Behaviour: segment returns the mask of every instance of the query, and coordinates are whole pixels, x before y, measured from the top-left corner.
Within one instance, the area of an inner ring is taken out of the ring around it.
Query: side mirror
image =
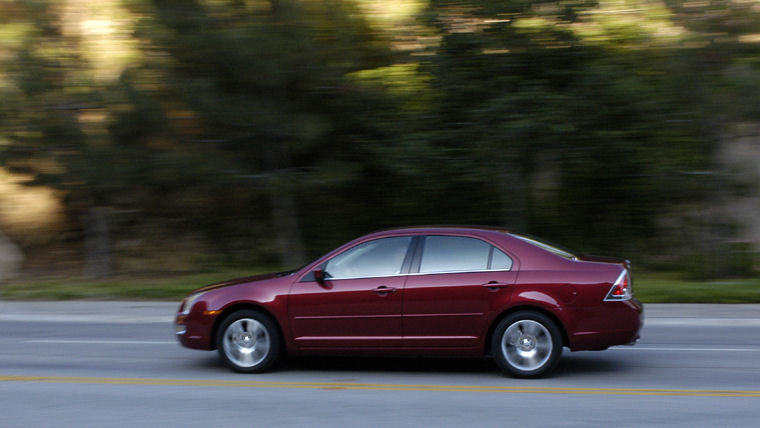
[[[321,285],[325,285],[325,283],[326,275],[324,270],[320,268],[316,268],[318,269],[313,270],[314,279]]]

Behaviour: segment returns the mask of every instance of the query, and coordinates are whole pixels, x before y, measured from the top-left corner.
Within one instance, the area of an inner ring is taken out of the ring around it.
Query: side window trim
[[[400,272],[401,275],[407,275],[419,271],[419,261],[421,258],[421,253],[424,241],[424,236],[418,236],[413,236],[410,244]],[[414,267],[416,262],[416,268]]]
[[[418,274],[420,271],[421,260],[424,249],[425,243],[427,235],[415,236],[416,243],[415,250],[412,259],[409,274]]]

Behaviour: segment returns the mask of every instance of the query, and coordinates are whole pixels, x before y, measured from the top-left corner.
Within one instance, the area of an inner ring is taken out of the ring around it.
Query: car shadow
[[[586,352],[572,353],[565,352],[551,377],[558,378],[592,375],[596,375],[625,372],[629,368],[625,361],[621,360],[613,355],[604,355],[604,351],[590,351]]]
[[[379,357],[357,356],[347,357],[307,356],[288,356],[278,367],[278,371],[352,371],[375,372],[413,372],[476,373],[497,372],[498,369],[492,360],[480,358],[441,358],[421,357],[417,358],[407,357]]]
[[[376,372],[439,373],[472,373],[501,375],[501,371],[492,358],[436,358],[424,357],[420,358],[400,357],[298,357],[292,356],[287,358],[278,366],[277,371],[353,371]],[[560,360],[556,369],[548,378],[563,378],[624,372],[631,368],[626,362],[613,355],[606,355],[602,352],[583,352],[575,353],[565,352]]]
[[[490,358],[424,357],[327,356],[287,356],[274,368],[272,372],[357,372],[380,373],[386,372],[407,373],[449,373],[502,375],[496,363]],[[604,355],[604,352],[584,352],[572,353],[565,351],[555,370],[548,378],[570,378],[579,376],[600,375],[623,372],[633,369],[627,362],[612,355]],[[204,358],[193,359],[188,362],[188,368],[221,373],[230,373],[229,369],[222,364],[215,353]]]

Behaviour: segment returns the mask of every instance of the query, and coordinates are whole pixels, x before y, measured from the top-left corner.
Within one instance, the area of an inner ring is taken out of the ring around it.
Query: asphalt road
[[[756,427],[760,425],[760,305],[649,305],[641,341],[635,346],[596,352],[565,353],[556,374],[549,379],[519,380],[502,376],[490,360],[456,359],[393,359],[303,358],[286,360],[276,372],[259,375],[237,375],[218,364],[215,353],[182,349],[173,338],[171,319],[175,304],[110,302],[38,303],[0,302],[0,427],[108,427],[159,426],[180,427],[319,426],[613,426]]]

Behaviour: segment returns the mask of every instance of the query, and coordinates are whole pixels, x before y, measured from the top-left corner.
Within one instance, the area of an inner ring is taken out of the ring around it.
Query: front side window
[[[422,257],[420,263],[420,273],[464,272],[473,271],[500,270],[509,270],[512,266],[512,260],[504,253],[490,244],[478,239],[465,237],[447,236],[427,236],[425,242]]]
[[[331,279],[375,277],[397,275],[401,273],[401,269],[412,237],[393,237],[373,240],[358,245],[332,258],[326,265],[324,269]]]

